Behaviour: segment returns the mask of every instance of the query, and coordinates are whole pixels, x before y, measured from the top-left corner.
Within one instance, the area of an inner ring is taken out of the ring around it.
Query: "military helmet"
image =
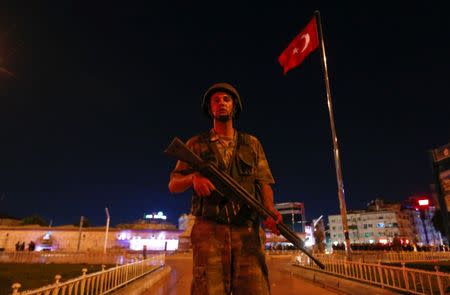
[[[230,94],[233,99],[235,106],[235,111],[234,118],[237,118],[240,113],[242,110],[242,105],[241,100],[239,94],[235,88],[230,84],[228,83],[223,82],[221,83],[217,83],[211,86],[205,93],[203,97],[202,104],[202,108],[204,112],[207,116],[210,116],[209,110],[210,106],[210,99],[213,94],[217,92],[224,92]]]

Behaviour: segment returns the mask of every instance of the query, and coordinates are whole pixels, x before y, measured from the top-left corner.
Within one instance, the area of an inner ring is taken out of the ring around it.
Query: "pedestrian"
[[[260,226],[260,221],[257,213],[246,205],[236,201],[225,200],[216,192],[214,184],[200,173],[195,171],[185,162],[178,161],[170,176],[169,189],[172,193],[181,193],[192,187],[193,191],[191,213],[196,217],[191,234],[191,240],[193,251],[193,277],[191,288],[191,295],[220,295],[224,294],[243,295],[270,295],[270,286],[268,280],[268,272],[262,243],[265,235]],[[193,137],[187,141],[186,145],[204,160],[214,162],[222,172],[226,172],[269,210],[278,217],[276,221],[271,218],[264,220],[264,225],[274,233],[280,235],[276,226],[281,220],[281,214],[274,208],[272,185],[274,181],[261,143],[256,137],[235,129],[233,123],[238,117],[242,110],[241,98],[236,89],[228,83],[218,83],[211,86],[203,96],[202,107],[205,114],[212,119],[212,128],[208,131]]]

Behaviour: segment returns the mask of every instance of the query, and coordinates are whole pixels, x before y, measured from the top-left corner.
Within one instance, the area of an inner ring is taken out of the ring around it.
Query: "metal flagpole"
[[[339,150],[339,145],[335,127],[331,94],[330,85],[328,73],[325,48],[321,21],[320,13],[317,9],[314,14],[318,25],[320,50],[322,59],[327,98],[327,102],[330,120],[332,135],[333,146],[335,165],[337,179],[338,189],[338,195],[343,228],[345,240],[346,253],[349,258],[351,252],[347,218],[347,214],[342,173]]]

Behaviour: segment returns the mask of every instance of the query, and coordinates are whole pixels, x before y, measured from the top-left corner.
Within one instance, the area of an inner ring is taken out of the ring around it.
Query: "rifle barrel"
[[[211,163],[206,164],[205,161],[188,148],[180,139],[176,137],[164,152],[167,155],[187,163],[207,177],[210,176],[213,183],[218,182],[223,185],[241,200],[256,211],[261,217],[266,218],[271,217],[275,220],[277,220],[277,216],[266,208],[241,186],[236,180],[226,173],[222,171],[215,165]],[[321,268],[324,270],[325,266],[308,252],[304,247],[304,242],[288,227],[284,223],[280,222],[277,226],[281,234],[297,248],[307,255],[311,259]],[[227,198],[230,197],[218,191],[220,195]]]
[[[219,181],[225,182],[225,185],[233,190],[236,194],[240,195],[245,202],[253,208],[264,218],[271,217],[275,220],[277,220],[277,216],[259,203],[234,179],[229,175],[221,171],[213,164],[209,164],[206,169],[208,173],[208,170]],[[291,229],[282,222],[276,225],[282,235],[296,247],[304,253],[317,264],[320,268],[324,269],[326,267],[308,252],[304,247],[304,243]]]

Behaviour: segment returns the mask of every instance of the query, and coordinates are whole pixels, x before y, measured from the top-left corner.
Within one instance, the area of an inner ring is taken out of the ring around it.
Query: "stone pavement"
[[[288,271],[285,270],[290,258],[287,257],[273,257],[268,259],[268,262],[272,295],[287,295],[310,294],[341,294],[334,290],[322,287],[298,276],[291,275]],[[148,290],[144,295],[190,295],[190,286],[192,275],[192,256],[189,254],[177,254],[175,255],[166,257],[166,264],[172,268],[171,273]]]

